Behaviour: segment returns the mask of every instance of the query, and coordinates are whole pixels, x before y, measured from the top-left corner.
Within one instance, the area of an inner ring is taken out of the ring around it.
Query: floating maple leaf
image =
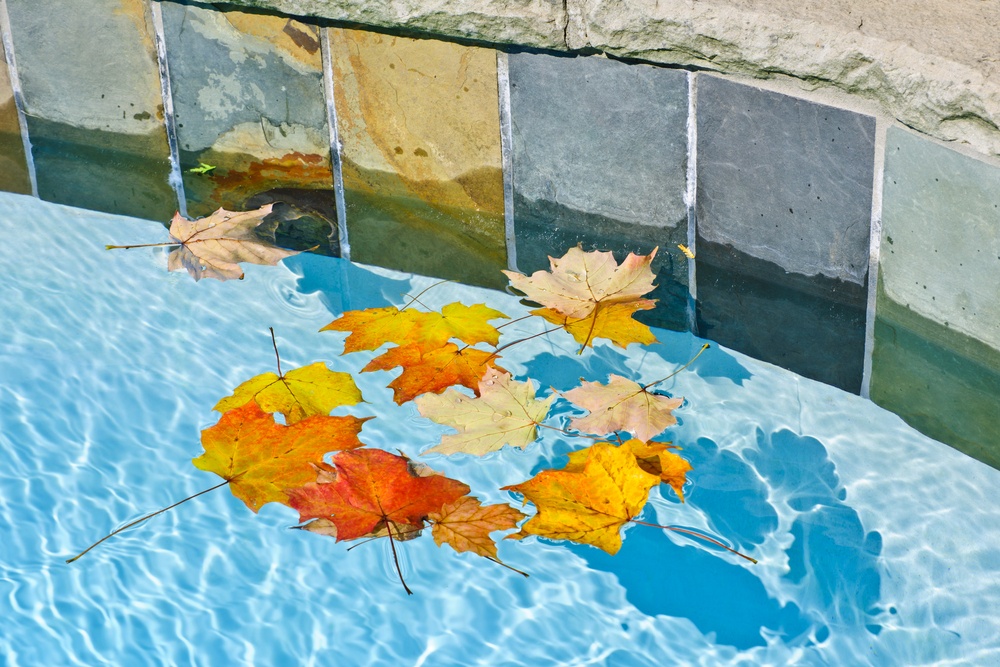
[[[431,350],[442,346],[453,338],[470,345],[483,342],[496,345],[499,339],[499,331],[487,322],[492,319],[507,318],[505,314],[481,304],[469,306],[459,303],[452,303],[443,307],[440,313],[418,311],[411,309],[400,310],[395,307],[373,308],[346,312],[340,317],[324,327],[320,331],[351,331],[344,344],[345,353],[363,350],[374,350],[386,343],[401,345],[416,344],[423,350]]]
[[[484,505],[476,498],[471,496],[464,496],[428,515],[428,519],[433,522],[432,534],[438,547],[446,543],[460,553],[470,551],[484,557],[497,560],[497,546],[490,536],[491,532],[514,528],[526,515],[506,504]]]
[[[396,536],[423,527],[425,518],[467,494],[470,489],[463,483],[441,475],[421,476],[414,474],[407,458],[377,449],[364,449],[338,453],[332,460],[337,472],[335,481],[323,484],[314,482],[287,491],[289,505],[299,512],[302,523],[311,519],[327,519],[335,525],[337,542],[371,535],[381,523],[387,528],[394,555]],[[397,558],[397,571],[408,594],[412,594],[402,577]]]
[[[566,328],[583,347],[591,346],[595,338],[606,338],[623,347],[632,342],[648,343],[656,341],[648,327],[631,319],[632,312],[654,308],[655,301],[640,297],[653,289],[655,277],[650,268],[657,249],[646,256],[630,254],[619,267],[611,252],[585,252],[579,247],[571,248],[561,259],[550,258],[551,272],[537,271],[529,277],[516,272],[503,271],[509,278],[512,286],[522,292],[530,299],[546,307],[531,312]]]
[[[362,447],[357,435],[366,419],[352,417],[313,416],[289,426],[279,424],[253,400],[244,405],[226,412],[215,425],[202,431],[201,440],[206,452],[192,461],[197,468],[217,474],[228,481],[232,493],[256,513],[267,502],[286,502],[285,489],[301,486],[316,478],[315,462],[320,461],[327,452]]]
[[[387,385],[394,390],[394,401],[398,404],[404,403],[423,393],[439,393],[451,386],[459,384],[478,392],[478,383],[489,367],[505,370],[491,363],[497,358],[495,354],[469,347],[458,348],[454,343],[448,343],[440,348],[424,352],[418,344],[413,344],[392,348],[369,362],[361,371],[368,372],[403,367],[403,373]]]
[[[292,424],[312,415],[327,415],[337,407],[356,404],[364,400],[350,373],[330,371],[322,361],[280,375],[270,372],[258,375],[239,385],[231,396],[221,399],[213,408],[220,412],[226,412],[253,399],[268,413],[278,412],[284,415],[288,423]]]
[[[209,216],[191,221],[177,213],[172,220],[169,232],[172,241],[164,243],[118,246],[109,244],[108,249],[156,246],[175,246],[168,256],[168,270],[173,271],[185,269],[196,281],[206,277],[220,280],[243,279],[244,273],[238,264],[244,262],[266,265],[273,265],[282,259],[301,252],[279,248],[261,238],[261,227],[272,210],[273,204],[268,204],[256,210],[244,212],[233,212],[220,208]]]
[[[563,470],[545,470],[526,482],[502,488],[523,494],[526,501],[531,501],[539,512],[522,526],[520,532],[507,537],[517,539],[533,535],[594,545],[613,555],[621,548],[620,528],[639,514],[646,503],[650,489],[659,483],[659,478],[641,469],[631,449],[606,443],[598,443],[582,451],[582,457]]]
[[[427,451],[446,454],[467,453],[481,456],[500,449],[506,444],[523,449],[537,438],[537,426],[545,419],[555,395],[545,400],[536,400],[534,386],[529,382],[512,381],[510,374],[489,368],[478,384],[479,398],[473,398],[454,389],[449,390],[440,395],[424,394],[416,399],[416,406],[422,415],[438,423],[454,428],[459,434],[443,436],[440,444]]]
[[[626,431],[642,441],[647,441],[677,422],[671,412],[683,403],[683,399],[669,397],[651,393],[648,388],[621,376],[611,374],[607,386],[597,382],[583,382],[581,386],[567,392],[562,395],[575,404],[590,411],[590,415],[572,420],[570,426],[583,432],[604,435],[621,430]]]
[[[640,468],[649,473],[658,476],[664,482],[671,486],[683,502],[684,498],[683,487],[686,481],[686,473],[692,470],[690,463],[670,450],[672,446],[666,443],[652,442],[647,443],[634,438],[622,444],[622,448],[628,448],[635,457]],[[583,469],[588,455],[588,449],[572,451],[568,454],[569,460],[564,470],[569,471],[578,471]]]

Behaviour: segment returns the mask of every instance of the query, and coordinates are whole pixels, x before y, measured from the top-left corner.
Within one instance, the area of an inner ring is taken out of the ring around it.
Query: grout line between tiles
[[[886,136],[889,122],[876,116],[875,140],[873,144],[875,148],[873,178],[868,277],[868,292],[867,297],[863,373],[860,393],[862,397],[870,399],[870,390],[874,344],[874,335],[882,229],[882,212],[886,146]]]
[[[168,181],[176,195],[179,213],[186,218],[188,214],[186,203],[186,198],[179,155],[179,144],[177,136],[175,114],[173,104],[165,37],[165,33],[160,2],[154,0],[149,3],[154,31],[154,37],[157,56],[165,127],[170,155],[170,163],[171,169]]]
[[[687,211],[687,247],[693,254],[697,254],[696,241],[697,158],[697,72],[688,72],[687,160],[686,185],[684,200]],[[697,297],[696,262],[692,259],[687,259],[689,297],[687,307],[688,326],[691,333],[697,335],[696,309]]]
[[[340,256],[345,260],[350,260],[350,247],[348,235],[341,152],[335,96],[333,71],[330,47],[330,28],[321,28],[321,54],[323,65],[323,77],[324,91],[327,110],[327,118],[330,141],[330,149],[338,229],[338,240]]]
[[[32,196],[38,197],[37,177],[30,139],[27,126],[25,105],[14,50],[11,26],[8,13],[6,0],[0,0],[0,37],[5,54],[10,82],[14,97],[28,173]]]
[[[518,271],[517,264],[513,196],[513,171],[512,154],[513,150],[511,105],[508,54],[502,51],[497,51],[498,102],[499,106],[501,155],[503,186],[505,237],[509,270]]]

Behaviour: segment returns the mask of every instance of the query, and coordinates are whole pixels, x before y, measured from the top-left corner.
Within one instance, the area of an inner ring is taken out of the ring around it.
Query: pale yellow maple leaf
[[[534,386],[529,382],[512,381],[510,374],[490,367],[478,384],[479,397],[472,397],[453,389],[440,394],[423,394],[414,401],[422,415],[438,423],[454,428],[459,433],[443,436],[441,443],[427,451],[437,453],[467,453],[481,456],[500,449],[506,444],[523,449],[537,438],[537,427],[545,418],[556,395],[543,400],[536,400]]]

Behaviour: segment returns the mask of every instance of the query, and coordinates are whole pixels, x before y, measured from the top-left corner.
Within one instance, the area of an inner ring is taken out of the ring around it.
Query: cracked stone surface
[[[783,78],[792,87],[839,90],[872,101],[887,114],[920,131],[945,140],[962,142],[985,154],[1000,155],[1000,60],[996,35],[1000,33],[1000,8],[996,0],[887,0],[878,3],[850,0],[811,4],[793,0],[486,0],[465,3],[458,0],[235,0],[239,4],[366,25],[414,31],[429,34],[560,50],[592,50],[659,63],[696,66],[718,72],[761,78]]]
[[[728,246],[803,276],[820,275],[861,285],[867,276],[874,163],[875,118],[707,76],[698,76],[697,164],[698,176],[697,217],[699,235],[711,242]]]

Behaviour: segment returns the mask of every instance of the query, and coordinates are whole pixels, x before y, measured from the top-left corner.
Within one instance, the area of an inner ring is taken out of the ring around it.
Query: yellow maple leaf
[[[606,443],[598,443],[584,450],[582,462],[564,470],[545,470],[526,482],[502,488],[523,494],[526,501],[531,501],[539,512],[522,526],[520,532],[507,537],[517,539],[533,535],[594,545],[613,555],[621,548],[620,528],[640,513],[648,498],[649,490],[660,482],[659,478],[641,469],[631,449]]]
[[[690,463],[682,457],[671,451],[672,447],[668,443],[646,442],[633,438],[623,443],[622,447],[629,449],[635,457],[640,468],[649,473],[658,476],[664,482],[671,486],[677,494],[682,502],[684,501],[683,488],[686,481],[686,473],[692,470]],[[583,469],[588,454],[586,449],[569,452],[569,461],[563,470],[572,471],[578,471]]]
[[[625,430],[644,443],[662,432],[666,428],[678,422],[671,412],[683,403],[682,398],[672,398],[649,392],[647,388],[621,376],[611,374],[609,383],[605,385],[598,382],[586,382],[562,395],[573,403],[590,411],[590,415],[573,419],[570,426],[582,432],[603,435]]]
[[[374,350],[387,342],[399,345],[418,344],[424,351],[440,347],[453,338],[460,340],[470,345],[482,342],[496,345],[499,339],[499,331],[487,321],[508,317],[501,312],[481,304],[467,305],[455,302],[444,306],[440,312],[427,312],[410,309],[399,310],[395,307],[372,308],[345,312],[337,319],[323,327],[320,331],[350,331],[344,346],[345,353],[363,350]]]
[[[593,346],[593,341],[597,338],[604,338],[623,348],[632,343],[651,344],[657,340],[648,326],[632,319],[631,315],[638,310],[649,310],[655,308],[655,300],[641,299],[633,302],[607,304],[599,303],[587,317],[578,319],[570,318],[552,309],[546,308],[532,310],[532,314],[540,316],[550,322],[561,326],[574,337],[577,342],[581,344],[581,353],[584,348]]]
[[[270,372],[256,376],[238,386],[231,396],[221,399],[213,409],[223,413],[254,400],[268,413],[278,412],[284,415],[289,425],[313,415],[327,415],[337,407],[356,404],[364,400],[350,373],[330,371],[322,361],[280,375]]]
[[[543,400],[536,400],[534,386],[529,382],[512,381],[510,375],[490,367],[478,384],[479,396],[475,398],[453,389],[447,391],[440,395],[427,394],[417,397],[415,403],[422,416],[457,430],[457,434],[443,436],[440,444],[430,449],[427,453],[466,453],[481,456],[500,449],[506,444],[523,449],[537,438],[537,425],[545,419],[555,395]]]

